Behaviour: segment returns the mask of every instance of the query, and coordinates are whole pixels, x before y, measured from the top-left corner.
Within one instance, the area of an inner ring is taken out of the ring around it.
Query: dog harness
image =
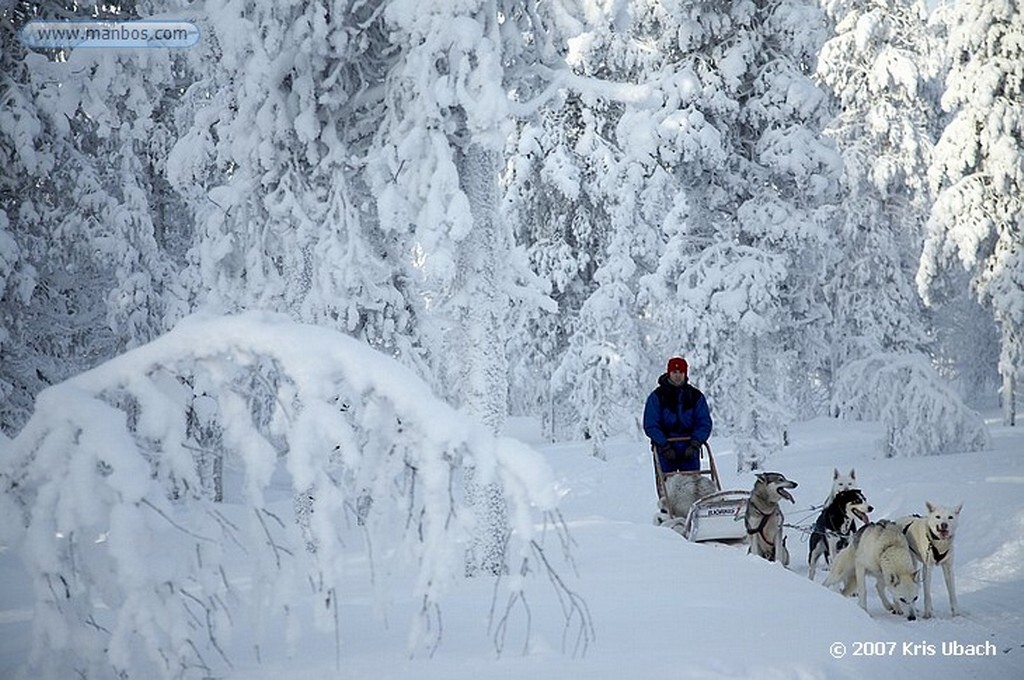
[[[934,541],[939,541],[944,540],[934,534],[929,527],[928,535],[930,549],[933,558],[936,564],[940,563],[946,558],[949,553],[949,548],[946,552],[940,553],[939,552]]]
[[[934,534],[929,526],[928,533],[928,541],[930,552],[935,564],[939,564],[949,555],[949,549],[940,553],[936,546],[936,542],[944,540]],[[907,535],[911,525],[907,524],[903,529],[903,534]],[[914,515],[914,517],[920,519],[920,515]]]
[[[836,547],[837,552],[845,547],[848,543],[848,538],[853,534],[853,520],[847,517],[844,517],[842,525],[836,529],[826,528],[823,533],[837,538]],[[826,549],[824,553],[827,561],[830,556],[828,548],[828,542],[825,541]]]
[[[748,535],[759,534],[766,544],[770,545],[772,550],[772,560],[774,560],[775,548],[775,541],[765,536],[763,532],[768,522],[777,512],[766,513],[754,503],[751,500],[751,505],[763,515],[757,527],[752,529],[745,519],[746,531]]]

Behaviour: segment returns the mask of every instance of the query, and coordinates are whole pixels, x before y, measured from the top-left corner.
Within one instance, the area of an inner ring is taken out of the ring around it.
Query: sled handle
[[[718,490],[722,490],[722,486],[716,464],[710,446],[706,441],[701,444],[702,452],[707,454],[710,470],[708,471],[701,470],[700,473],[703,474],[709,471],[712,480],[716,486]],[[691,441],[692,437],[670,437],[665,440],[670,443],[675,442],[686,442]],[[657,473],[659,468],[655,454],[655,467]],[[661,484],[664,485],[664,479],[662,476]],[[656,449],[652,442],[652,450]]]

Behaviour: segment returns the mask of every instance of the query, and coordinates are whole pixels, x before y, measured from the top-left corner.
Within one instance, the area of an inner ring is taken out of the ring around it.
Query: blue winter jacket
[[[668,374],[663,374],[658,381],[659,386],[649,395],[645,405],[643,420],[644,430],[658,451],[667,445],[669,438],[686,437],[701,444],[710,437],[713,425],[706,399],[702,392],[687,382],[677,387],[668,382]],[[668,456],[669,460],[659,452],[659,459],[663,471],[668,472],[675,470],[698,470],[700,465],[698,456],[686,459],[684,453],[690,442],[672,442],[673,455]]]

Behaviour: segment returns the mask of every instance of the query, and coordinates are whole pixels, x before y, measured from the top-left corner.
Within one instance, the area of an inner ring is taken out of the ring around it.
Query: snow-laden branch
[[[586,76],[575,73],[567,67],[555,69],[541,65],[536,65],[535,70],[549,80],[543,91],[529,101],[509,102],[510,114],[524,119],[534,114],[557,94],[561,89],[568,89],[589,100],[601,100],[633,105],[640,109],[651,109],[659,107],[664,101],[664,95],[658,87],[646,84],[613,81],[606,79]]]
[[[967,407],[956,393],[943,381],[926,356],[917,354],[878,353],[861,360],[851,361],[842,368],[837,379],[831,408],[834,413],[846,418],[881,421],[885,429],[885,440],[879,444],[886,457],[907,457],[944,454],[983,450],[990,445],[990,436],[981,416]]]
[[[288,628],[300,631],[308,618],[339,638],[339,602],[350,589],[352,560],[370,560],[371,586],[387,594],[390,579],[408,578],[424,612],[435,612],[445,589],[464,574],[465,545],[478,519],[464,497],[464,471],[470,466],[479,481],[497,486],[508,505],[511,527],[510,562],[531,558],[534,512],[554,508],[556,497],[548,468],[536,452],[515,440],[495,438],[481,426],[435,398],[425,384],[400,364],[347,336],[273,315],[251,313],[229,318],[189,318],[165,336],[39,394],[33,418],[15,439],[2,443],[0,512],[11,519],[2,540],[16,547],[35,583],[37,635],[33,663],[46,677],[90,676],[177,677],[218,674],[238,651],[237,632],[250,622],[285,618]],[[265,629],[255,644],[279,645]]]

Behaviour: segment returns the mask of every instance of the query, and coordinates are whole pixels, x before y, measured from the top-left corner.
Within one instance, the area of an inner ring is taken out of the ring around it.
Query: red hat
[[[669,360],[667,366],[667,372],[680,371],[684,373],[688,373],[688,365],[685,359],[680,357],[674,357]]]

